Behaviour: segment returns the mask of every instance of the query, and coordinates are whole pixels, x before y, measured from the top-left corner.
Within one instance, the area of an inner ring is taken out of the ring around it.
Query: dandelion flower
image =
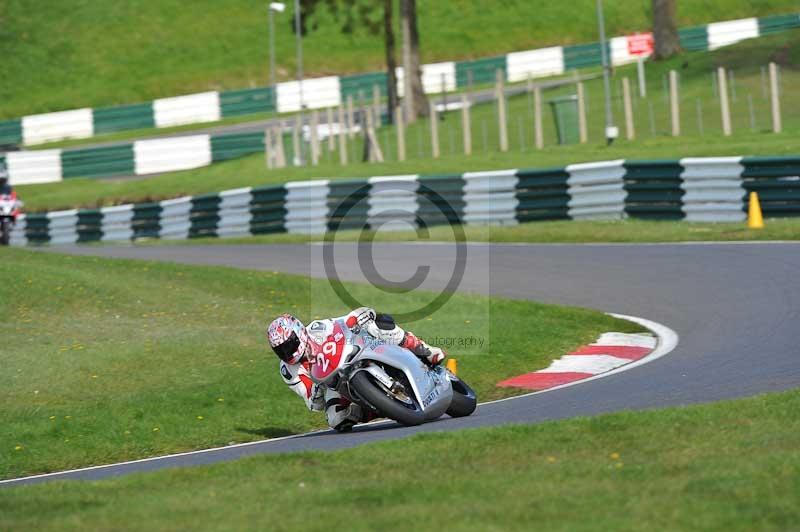
[[[160,430],[159,427],[155,427],[151,430],[154,432],[158,432]]]
[[[91,378],[94,379],[98,378],[98,376],[96,375],[92,375]]]
[[[15,448],[16,451],[21,451],[23,448],[24,447],[20,445],[16,445]]]
[[[56,416],[50,416],[49,419],[51,420],[55,420],[56,418]]]
[[[219,402],[224,402],[224,398],[221,397],[216,400]]]
[[[551,456],[548,456],[546,460],[547,460],[548,463],[555,463],[557,461],[555,457]]]
[[[619,453],[615,452],[614,452],[610,454],[610,458],[613,460],[618,460],[620,457]]]
[[[201,415],[198,415],[197,418],[197,420],[202,420],[205,418]]]

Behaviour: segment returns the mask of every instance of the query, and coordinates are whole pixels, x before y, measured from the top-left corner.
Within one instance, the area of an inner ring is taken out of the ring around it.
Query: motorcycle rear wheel
[[[0,223],[0,245],[8,245],[10,241],[11,223],[4,219]]]
[[[407,426],[421,425],[425,420],[424,414],[420,408],[412,410],[404,406],[398,401],[389,396],[379,385],[374,382],[367,372],[361,371],[350,377],[350,386],[357,394],[373,407],[382,415]]]
[[[477,398],[475,392],[463,381],[453,376],[451,381],[453,392],[453,397],[451,403],[446,412],[450,417],[463,417],[471,415],[475,410],[477,406]]]

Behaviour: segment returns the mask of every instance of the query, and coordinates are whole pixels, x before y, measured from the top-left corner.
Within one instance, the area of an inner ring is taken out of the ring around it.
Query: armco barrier
[[[720,157],[716,158],[688,158],[680,160],[680,164],[684,169],[681,175],[683,189],[685,193],[682,199],[686,221],[742,221],[745,217],[742,207],[745,192],[743,186],[742,174],[744,169],[740,162],[742,157]]]
[[[219,92],[213,91],[159,99],[151,102],[105,108],[72,110],[41,114],[0,122],[0,144],[21,144],[30,145],[73,138],[88,138],[101,133],[152,127],[162,127],[214,121],[224,118],[271,111],[290,112],[300,109],[300,85],[295,80],[275,86]],[[534,50],[514,52],[506,55],[458,62],[442,62],[422,66],[423,89],[428,93],[451,91],[473,84],[493,83],[498,69],[506,73],[506,80],[512,82],[558,74],[573,69],[599,66],[601,62],[600,44],[596,42],[569,46],[557,46]],[[800,13],[718,22],[707,25],[679,29],[679,38],[684,49],[694,51],[714,49],[747,39],[800,27]],[[310,110],[339,105],[346,101],[349,96],[371,98],[373,87],[377,84],[385,97],[386,73],[372,73],[306,79],[303,83],[303,105]],[[631,53],[628,36],[619,36],[610,39],[607,45],[612,64],[616,66],[635,61],[639,56]],[[397,68],[398,90],[403,93],[403,69]]]
[[[507,170],[509,171],[469,172],[462,175],[464,183],[463,190],[464,213],[463,221],[468,224],[503,224],[508,225],[517,223],[516,214],[519,200],[516,196],[517,190],[516,186],[519,181],[516,170]]]
[[[644,161],[615,160],[571,165],[564,168],[504,170],[433,176],[408,175],[371,177],[365,180],[318,180],[291,182],[284,185],[236,189],[213,194],[89,210],[74,210],[22,215],[10,238],[14,245],[134,240],[144,238],[174,239],[241,236],[281,232],[316,234],[339,229],[402,230],[446,224],[508,224],[544,220],[578,220],[634,218],[712,222],[744,221],[747,205],[747,192],[758,191],[765,216],[800,216],[800,156],[767,158],[718,157]]]
[[[568,205],[568,216],[572,219],[607,219],[622,218],[624,214],[624,204],[627,193],[624,189],[623,178],[625,174],[624,160],[610,161],[569,165],[566,170],[569,175],[567,181],[569,198]]]

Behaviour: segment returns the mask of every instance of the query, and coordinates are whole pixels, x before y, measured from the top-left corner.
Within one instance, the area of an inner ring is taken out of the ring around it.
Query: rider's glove
[[[367,324],[375,320],[376,314],[374,309],[367,307],[361,307],[352,311],[351,312],[346,321],[347,326],[352,329],[356,327],[363,327]]]
[[[440,364],[446,356],[443,350],[437,347],[430,346],[418,338],[411,332],[406,332],[403,341],[400,345],[411,351],[417,356],[428,361],[432,365]]]

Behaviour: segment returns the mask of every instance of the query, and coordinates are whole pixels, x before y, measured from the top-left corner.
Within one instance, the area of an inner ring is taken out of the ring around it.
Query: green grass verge
[[[267,5],[259,0],[195,0],[190,10],[182,0],[152,0],[134,3],[40,0],[33,10],[25,1],[13,0],[0,4],[0,56],[4,57],[0,120],[40,112],[138,102],[199,91],[248,87],[268,84],[269,60]],[[418,10],[423,62],[479,57],[546,46],[597,41],[594,0],[578,0],[565,4],[543,1],[507,0],[500,9],[494,0],[452,0],[420,3]],[[382,38],[359,31],[344,35],[325,8],[312,24],[317,28],[303,38],[305,75],[314,76],[383,70]],[[797,11],[795,0],[707,0],[683,4],[677,14],[681,26]],[[620,35],[651,27],[649,0],[637,0],[607,4],[605,12],[608,35]],[[295,74],[295,39],[291,30],[292,10],[290,1],[288,11],[275,17],[275,38],[279,80],[291,79]]]
[[[156,472],[99,482],[64,482],[6,490],[0,498],[0,526],[8,529],[221,530],[257,528],[267,522],[272,530],[331,530],[377,530],[412,522],[415,530],[742,530],[791,530],[800,519],[800,420],[800,391],[795,391],[698,406],[616,414],[531,425],[419,435],[403,440],[373,444],[345,451],[254,457],[212,466]],[[308,515],[298,512],[299,507],[313,509]]]
[[[514,226],[464,226],[464,232],[467,240],[473,242],[514,243],[655,243],[659,242],[756,241],[800,240],[800,219],[767,219],[764,229],[748,229],[745,223],[707,223],[676,221],[649,221],[629,219],[605,221],[550,221],[525,223]],[[385,242],[454,241],[454,234],[450,226],[436,226],[422,233],[411,231],[371,231],[343,230],[336,233],[335,240],[343,242],[354,241],[364,238]],[[260,244],[317,242],[325,240],[323,235],[310,235],[282,233],[277,234],[230,238],[207,238],[178,241],[172,240],[150,240],[137,242],[137,245]],[[116,245],[111,242],[101,245]]]
[[[320,166],[267,170],[260,154],[195,170],[165,174],[148,178],[108,180],[70,179],[61,183],[18,187],[28,209],[34,211],[63,208],[88,207],[211,192],[238,187],[283,183],[287,181],[317,178],[332,179],[401,174],[449,174],[475,170],[560,166],[587,161],[618,159],[676,159],[693,156],[797,155],[800,151],[800,91],[791,90],[800,80],[800,73],[791,66],[800,67],[800,30],[746,42],[713,52],[688,54],[670,61],[647,65],[649,100],[637,99],[635,107],[637,138],[631,142],[621,138],[610,147],[605,146],[603,135],[604,122],[601,80],[587,82],[589,142],[583,145],[558,146],[553,122],[547,108],[544,123],[546,144],[543,150],[533,150],[533,119],[530,97],[522,95],[508,101],[510,150],[504,154],[498,150],[496,108],[490,104],[475,106],[472,119],[472,140],[474,155],[464,157],[461,146],[462,133],[459,114],[449,114],[440,125],[441,158],[431,159],[429,122],[421,121],[407,128],[407,162],[396,161],[396,137],[393,128],[384,128],[378,134],[387,158],[386,163],[338,165],[338,153],[324,150]],[[777,56],[783,58],[783,110],[784,134],[769,134],[769,102],[761,96],[761,67]],[[737,99],[731,101],[734,131],[731,137],[722,137],[718,107],[712,91],[710,73],[717,63],[736,70]],[[662,81],[667,71],[674,68],[681,72],[682,99],[682,137],[669,137],[669,110],[663,95]],[[635,67],[615,69],[614,104],[617,121],[621,121],[619,78],[625,76],[635,79]],[[350,161],[357,161],[361,140],[349,142]],[[568,94],[575,88],[568,87],[545,92],[547,98]],[[699,129],[696,112],[698,101],[703,113],[703,129]],[[751,128],[748,95],[752,104],[756,128]],[[650,126],[651,105],[654,129]]]
[[[0,388],[4,390],[3,407],[0,411],[0,478],[130,459],[290,434],[324,426],[324,416],[307,412],[301,400],[285,387],[277,371],[277,360],[265,347],[262,334],[268,319],[287,310],[305,319],[344,314],[347,310],[324,281],[267,272],[56,255],[7,248],[0,250],[0,313],[5,317],[0,324],[3,346],[0,350]],[[594,311],[471,295],[456,295],[441,309],[419,322],[404,324],[423,337],[474,338],[482,344],[448,349],[459,360],[461,375],[474,386],[483,401],[515,393],[494,387],[499,380],[543,367],[552,359],[611,330],[633,331],[641,328]],[[395,296],[365,285],[348,285],[356,297],[386,311],[401,312],[422,307],[433,295],[420,291]]]

